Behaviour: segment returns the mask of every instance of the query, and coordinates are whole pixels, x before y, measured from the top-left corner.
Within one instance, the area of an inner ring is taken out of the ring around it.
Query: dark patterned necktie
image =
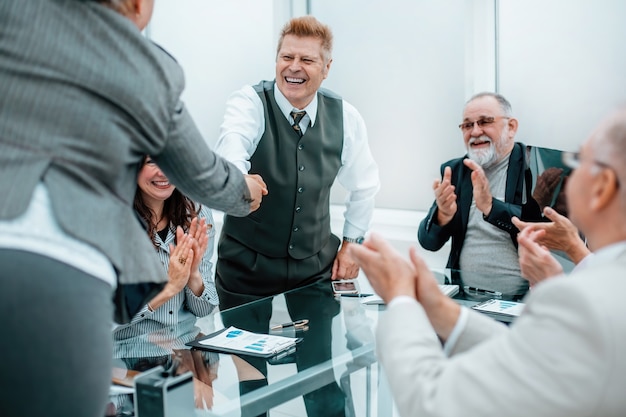
[[[299,125],[299,123],[306,113],[305,111],[300,111],[294,112],[293,110],[290,114],[294,120],[292,127],[298,134],[301,138],[303,134]]]

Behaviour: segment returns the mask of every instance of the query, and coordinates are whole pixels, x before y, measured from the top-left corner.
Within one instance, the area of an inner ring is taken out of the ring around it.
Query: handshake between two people
[[[256,174],[247,174],[244,176],[250,195],[250,212],[254,212],[260,207],[262,200],[263,196],[267,195],[268,191],[267,186],[260,175]]]

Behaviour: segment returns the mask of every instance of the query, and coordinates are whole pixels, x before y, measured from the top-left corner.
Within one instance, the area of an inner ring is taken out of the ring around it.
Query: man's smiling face
[[[514,138],[517,128],[517,121],[512,117],[506,117],[496,98],[489,96],[483,96],[473,100],[466,105],[463,114],[463,124],[472,125],[468,130],[462,129],[465,144],[468,151],[468,156],[484,168],[494,165],[510,153],[514,145]]]
[[[293,35],[285,35],[277,55],[276,64],[276,80],[278,88],[291,104],[298,109],[303,109],[312,101],[323,80],[327,77],[332,60],[325,58],[323,53],[321,40],[314,37],[300,37]]]

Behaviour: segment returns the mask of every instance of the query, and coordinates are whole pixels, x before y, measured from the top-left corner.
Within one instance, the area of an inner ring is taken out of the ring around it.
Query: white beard
[[[469,140],[468,147],[468,155],[470,159],[474,161],[482,167],[487,168],[491,166],[497,162],[498,157],[494,143],[489,138],[485,137],[481,137],[479,138],[473,138]],[[472,148],[471,144],[480,139],[482,141],[489,141],[489,146],[487,149],[483,149],[477,150]]]

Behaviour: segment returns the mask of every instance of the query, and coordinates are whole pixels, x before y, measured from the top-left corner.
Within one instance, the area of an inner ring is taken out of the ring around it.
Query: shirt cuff
[[[400,295],[395,297],[387,304],[387,308],[391,308],[396,305],[400,304],[411,303],[417,303],[416,299],[412,297],[404,295]]]
[[[453,329],[445,343],[443,347],[444,354],[449,357],[459,338],[466,326],[468,318],[468,313],[467,308],[461,307],[460,314],[456,323]]]

